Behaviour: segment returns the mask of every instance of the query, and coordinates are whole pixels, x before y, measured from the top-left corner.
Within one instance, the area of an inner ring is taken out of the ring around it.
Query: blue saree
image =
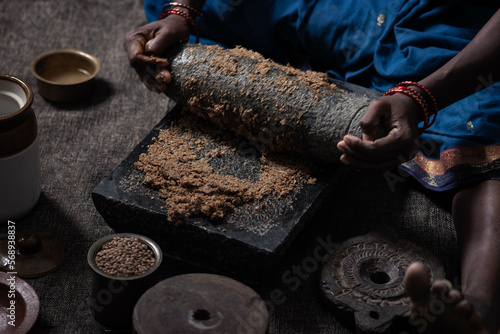
[[[476,1],[356,0],[207,0],[203,9],[206,19],[206,26],[202,33],[201,43],[222,45],[228,47],[239,45],[255,50],[281,63],[290,63],[323,71],[336,78],[384,92],[399,82],[407,80],[417,81],[435,71],[465,47],[500,6],[500,1]],[[491,77],[485,78],[478,79],[476,93],[440,111],[436,121],[420,138],[420,152],[411,160],[400,165],[401,170],[411,175],[428,188],[439,191],[447,190],[485,179],[500,179],[500,83],[492,83]],[[145,7],[148,20],[153,22],[160,15],[164,1],[145,0]]]

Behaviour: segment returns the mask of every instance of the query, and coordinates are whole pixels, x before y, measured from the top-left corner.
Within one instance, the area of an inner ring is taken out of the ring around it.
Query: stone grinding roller
[[[183,108],[208,120],[219,127],[232,130],[236,133],[258,144],[260,148],[266,148],[277,151],[288,151],[302,153],[318,161],[329,163],[337,163],[341,154],[335,145],[347,134],[362,137],[359,121],[372,99],[365,95],[346,91],[328,82],[326,74],[309,71],[301,71],[291,67],[280,65],[254,52],[242,48],[224,49],[220,47],[187,43],[171,49],[165,56],[170,61],[172,80],[166,94],[175,101],[182,104]]]

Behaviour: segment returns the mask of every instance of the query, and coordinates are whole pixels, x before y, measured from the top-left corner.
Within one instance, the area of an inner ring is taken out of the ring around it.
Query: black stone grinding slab
[[[134,165],[141,153],[146,153],[148,148],[161,129],[167,129],[171,123],[180,117],[182,106],[178,105],[168,113],[116,168],[94,189],[92,196],[95,206],[106,222],[117,233],[129,232],[144,235],[158,243],[165,256],[246,281],[261,281],[272,271],[298,234],[311,219],[331,188],[337,166],[330,166],[328,171],[314,176],[318,181],[314,184],[302,183],[300,189],[280,199],[270,196],[264,199],[265,204],[262,209],[254,209],[260,202],[249,203],[236,208],[219,221],[213,222],[202,215],[190,217],[180,225],[167,221],[167,211],[164,199],[160,198],[157,191],[142,185],[142,174]],[[237,152],[228,152],[211,162],[211,166],[217,171],[226,168],[224,172],[241,178],[254,179],[258,177],[260,161],[254,154],[244,154],[255,150],[249,141],[239,145]],[[357,86],[334,82],[342,88],[377,98],[380,93]]]

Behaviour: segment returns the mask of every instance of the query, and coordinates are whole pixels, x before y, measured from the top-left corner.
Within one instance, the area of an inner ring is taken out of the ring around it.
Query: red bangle
[[[184,4],[176,2],[170,2],[172,3],[168,3],[163,6],[163,11],[166,11],[168,7],[182,7],[192,11],[193,12],[198,16],[204,19],[204,16],[201,11],[200,11],[196,9],[191,6]]]
[[[424,91],[432,102],[434,107],[434,113],[437,113],[439,109],[438,110],[438,106],[436,100],[429,90],[422,85],[416,82],[409,81],[406,81],[399,83],[398,86],[415,86],[419,88]]]
[[[184,17],[189,23],[191,27],[193,32],[196,36],[196,43],[199,43],[199,32],[197,27],[193,19],[185,12],[180,9],[174,8],[175,9],[170,9],[162,12],[162,13],[158,19],[159,20],[163,19],[170,15],[178,15]]]
[[[435,122],[437,114],[439,109],[436,100],[429,90],[422,85],[416,82],[410,81],[406,81],[399,83],[398,86],[414,86],[419,88],[423,91],[424,91],[427,96],[431,101],[435,111],[429,114],[434,115],[434,118],[430,122],[427,127],[428,128],[429,127]]]
[[[383,96],[394,95],[392,94],[400,93],[408,96],[412,98],[418,105],[424,117],[424,123],[423,128],[419,128],[419,136],[430,126],[429,122],[430,116],[428,109],[428,105],[424,98],[416,91],[411,89],[404,86],[397,86],[392,88],[385,92]]]

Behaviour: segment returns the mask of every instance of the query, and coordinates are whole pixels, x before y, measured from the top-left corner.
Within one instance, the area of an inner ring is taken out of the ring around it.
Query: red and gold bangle
[[[197,27],[193,19],[185,12],[180,9],[176,8],[172,8],[174,9],[169,9],[162,12],[162,13],[158,19],[159,20],[163,19],[170,15],[178,15],[183,17],[187,20],[191,27],[193,32],[196,36],[196,43],[199,43],[199,32]]]
[[[426,94],[432,102],[434,107],[434,113],[437,113],[438,111],[438,106],[436,100],[429,90],[422,85],[416,82],[409,81],[405,81],[400,83],[396,86],[406,86],[406,87],[410,86],[414,86],[419,88],[426,93]]]
[[[427,127],[427,128],[431,126],[434,122],[436,119],[437,114],[439,109],[436,100],[432,94],[427,88],[420,84],[416,82],[410,81],[405,81],[400,83],[396,86],[406,86],[404,87],[413,86],[420,88],[425,93],[428,98],[432,103],[434,109],[433,112],[430,112],[430,115],[434,115],[434,118],[430,122]]]
[[[200,11],[196,9],[191,6],[184,4],[176,2],[170,2],[172,3],[168,3],[163,6],[163,11],[165,11],[170,7],[182,7],[191,11],[203,19],[204,19],[204,16],[201,11]]]
[[[424,123],[423,128],[419,128],[419,136],[430,126],[429,124],[430,114],[428,109],[428,105],[425,99],[421,95],[421,94],[416,91],[411,89],[404,86],[397,86],[392,88],[385,92],[383,96],[394,95],[392,94],[400,93],[408,96],[412,98],[418,105],[424,117]]]

